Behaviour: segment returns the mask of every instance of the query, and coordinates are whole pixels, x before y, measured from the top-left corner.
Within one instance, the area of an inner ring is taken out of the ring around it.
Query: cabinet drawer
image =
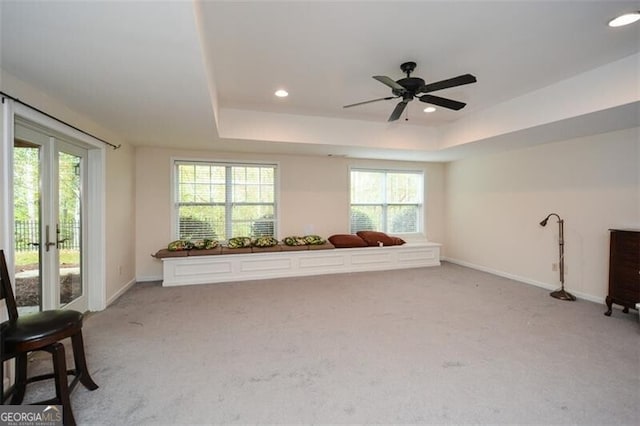
[[[623,285],[617,284],[609,289],[609,296],[620,300],[624,300],[634,304],[640,302],[640,285],[635,284]]]
[[[639,269],[632,267],[628,267],[625,265],[618,265],[611,270],[610,279],[611,277],[612,283],[617,286],[634,287],[640,287],[640,278]]]
[[[640,303],[640,232],[629,230],[611,230],[610,249],[609,294],[609,298],[613,299],[616,303],[620,303],[627,307],[634,307],[636,303]]]

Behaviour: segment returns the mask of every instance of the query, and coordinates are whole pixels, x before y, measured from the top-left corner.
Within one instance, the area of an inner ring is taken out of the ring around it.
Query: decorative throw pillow
[[[382,232],[372,231],[360,231],[356,234],[364,240],[365,240],[368,246],[379,246],[380,241],[385,246],[390,246],[394,245],[393,238]]]
[[[277,245],[278,244],[278,240],[273,237],[269,236],[263,236],[257,238],[253,240],[252,245],[255,247],[272,247]]]
[[[169,251],[176,251],[189,250],[193,248],[193,244],[190,241],[186,240],[175,240],[177,241],[170,242],[167,247]]]
[[[228,248],[242,248],[251,247],[252,242],[251,238],[247,237],[234,237],[229,239],[227,244]]]
[[[329,237],[329,241],[337,248],[344,248],[365,247],[369,246],[366,241],[365,241],[357,235],[349,234],[336,234]]]
[[[219,243],[215,240],[207,239],[201,239],[193,241],[193,248],[197,250],[209,250],[217,247]]]
[[[291,246],[296,246],[307,245],[307,243],[303,237],[293,236],[289,236],[291,237],[285,237],[282,242],[286,245]]]
[[[406,243],[407,242],[398,237],[393,237],[393,236],[391,237],[394,243],[393,245],[402,245]]]
[[[326,241],[319,236],[317,235],[308,235],[304,237],[303,238],[308,245],[321,245],[325,243]]]

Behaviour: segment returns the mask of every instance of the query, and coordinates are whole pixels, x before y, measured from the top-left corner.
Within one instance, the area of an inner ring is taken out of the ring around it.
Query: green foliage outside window
[[[375,230],[373,223],[371,219],[367,214],[363,212],[358,210],[352,209],[351,214],[351,224],[350,228],[352,233],[357,233],[358,231],[369,230]]]

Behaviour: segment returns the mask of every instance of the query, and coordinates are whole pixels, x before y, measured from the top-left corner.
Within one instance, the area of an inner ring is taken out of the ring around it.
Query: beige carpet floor
[[[584,301],[564,302],[552,298],[542,289],[444,262],[441,267],[166,288],[156,283],[138,284],[105,311],[88,316],[84,327],[89,367],[100,388],[92,393],[79,386],[71,398],[79,424],[127,425],[243,423],[298,424],[408,423],[419,424],[640,424],[640,327],[636,310],[626,315],[615,309],[612,317],[604,317],[605,306]],[[33,370],[41,369],[45,363],[37,356]]]

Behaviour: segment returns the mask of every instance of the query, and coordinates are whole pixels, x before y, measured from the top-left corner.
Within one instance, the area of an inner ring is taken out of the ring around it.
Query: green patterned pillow
[[[320,236],[316,235],[308,235],[304,237],[303,237],[307,245],[321,245],[326,243],[326,240],[322,239]]]
[[[170,242],[167,247],[169,251],[178,251],[189,250],[193,248],[193,244],[190,241],[186,240],[175,240],[177,241]]]
[[[236,237],[228,239],[228,243],[227,246],[230,248],[240,248],[251,247],[251,242],[252,244],[251,238],[247,237]]]
[[[299,246],[306,245],[307,243],[303,237],[294,236],[290,236],[283,239],[284,244],[288,246]]]
[[[207,239],[199,239],[201,240],[197,240],[193,241],[193,248],[199,250],[208,249],[212,249],[217,247],[219,243],[215,240]]]
[[[255,239],[252,243],[254,247],[272,247],[277,245],[278,243],[277,239],[273,237],[269,236],[263,236]]]

